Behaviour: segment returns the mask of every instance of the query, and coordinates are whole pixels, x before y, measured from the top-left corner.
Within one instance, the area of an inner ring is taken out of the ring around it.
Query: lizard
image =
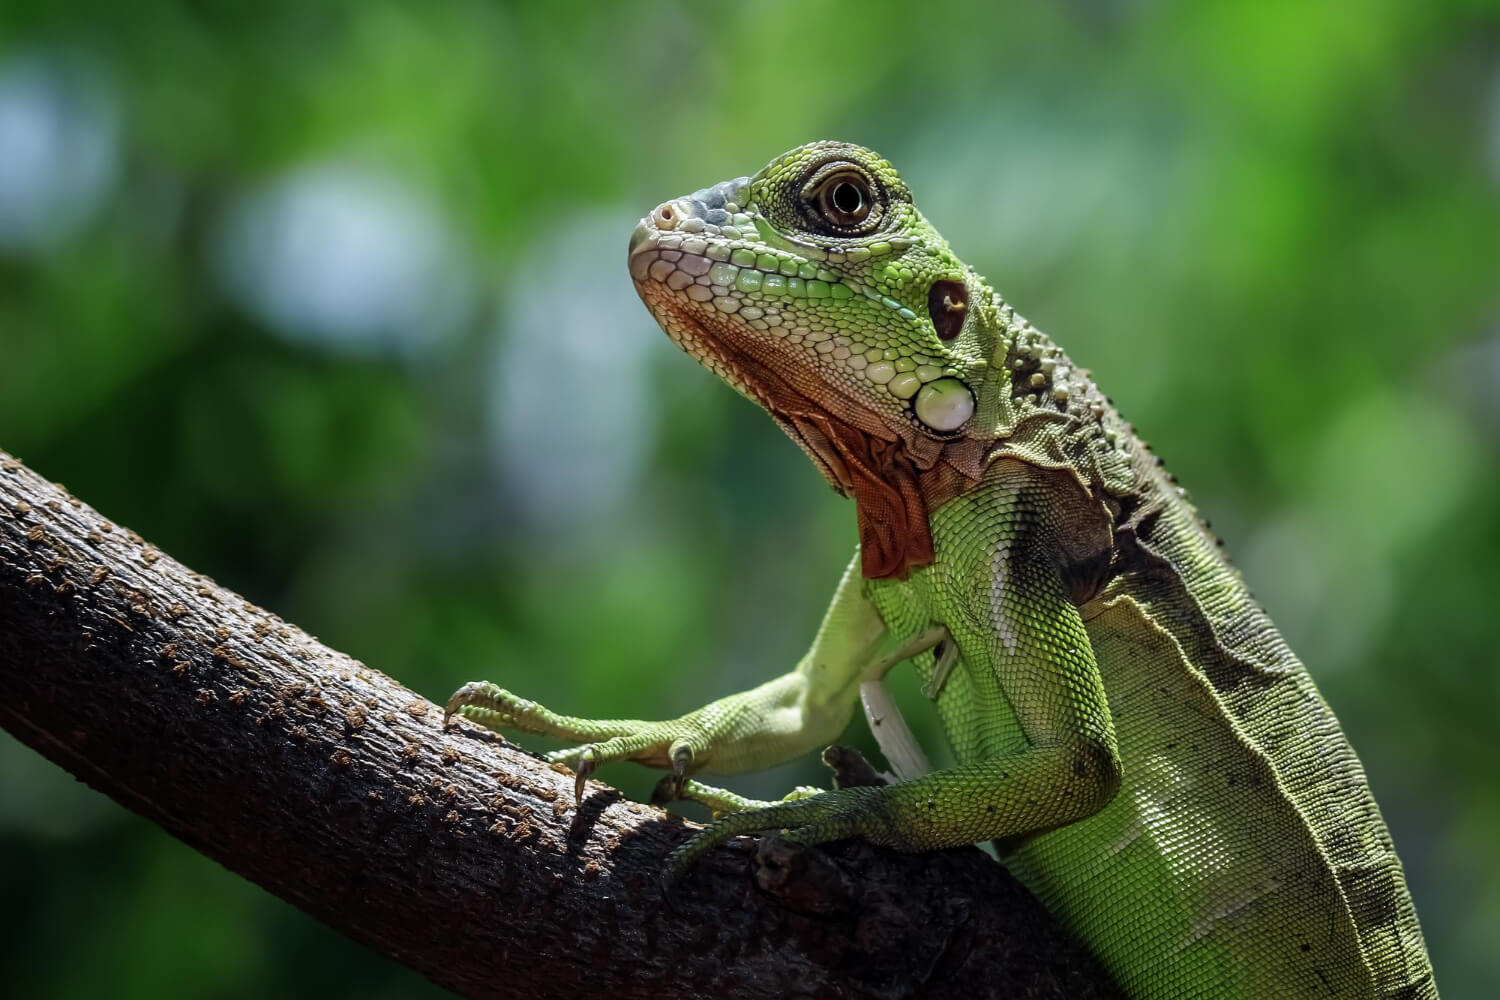
[[[594,720],[563,716],[486,681],[463,685],[446,709],[492,727],[536,732],[575,744],[550,756],[576,770],[578,796],[599,764],[626,759],[669,770],[659,792],[708,804],[717,816],[668,857],[666,875],[675,880],[710,846],[735,835],[774,830],[807,846],[854,836],[909,852],[993,842],[1001,861],[1094,953],[1127,996],[1140,1000],[1333,997],[1432,1000],[1439,995],[1402,868],[1360,762],[1327,704],[1175,479],[1084,370],[959,258],[916,207],[909,188],[886,158],[853,144],[820,140],[780,155],[759,172],[660,203],[630,235],[628,268],[642,301],[675,344],[770,414],[838,491],[855,499],[860,543],[808,652],[788,673],[670,721]],[[779,802],[754,801],[698,781],[697,774],[762,770],[837,739],[862,701],[896,781],[798,790]],[[956,766],[933,771],[881,684],[886,672],[911,663],[953,749]]]

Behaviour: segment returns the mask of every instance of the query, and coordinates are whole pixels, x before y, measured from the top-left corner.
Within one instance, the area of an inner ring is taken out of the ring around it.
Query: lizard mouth
[[[637,290],[669,336],[690,355],[763,407],[811,459],[834,487],[857,502],[862,569],[865,578],[905,578],[913,567],[930,564],[935,559],[921,474],[934,465],[942,448],[939,443],[921,463],[910,451],[904,437],[799,366],[775,363],[774,350],[737,330],[733,322],[714,322],[652,282],[636,281]]]

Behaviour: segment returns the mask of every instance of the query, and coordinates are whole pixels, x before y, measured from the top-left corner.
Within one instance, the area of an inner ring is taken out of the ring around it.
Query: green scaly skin
[[[449,713],[581,744],[553,755],[585,777],[601,762],[627,759],[670,769],[663,791],[701,801],[726,815],[691,838],[667,863],[674,878],[711,846],[734,834],[781,829],[807,845],[854,836],[911,852],[996,840],[1005,864],[1085,942],[1133,998],[1436,998],[1436,987],[1400,865],[1360,764],[1314,685],[1169,476],[1081,370],[950,252],[888,162],[862,147],[822,141],[785,153],[758,173],[661,204],[635,231],[628,263],[643,300],[676,343],[774,416],[835,486],[858,501],[862,544],[809,651],[788,674],[669,722],[564,718],[487,683],[466,684],[449,702]],[[690,775],[760,770],[833,741],[848,724],[861,693],[901,781],[756,803],[699,783]],[[918,670],[952,743],[958,766],[929,773],[882,701],[879,677],[903,660]]]

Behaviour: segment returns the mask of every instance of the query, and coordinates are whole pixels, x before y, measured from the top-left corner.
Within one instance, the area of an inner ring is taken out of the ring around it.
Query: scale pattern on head
[[[932,559],[927,509],[963,489],[981,471],[983,446],[995,436],[974,419],[979,390],[995,347],[997,299],[916,210],[906,186],[889,162],[865,148],[841,142],[816,142],[779,156],[754,177],[731,180],[661,204],[635,229],[628,264],[641,297],[668,335],[700,362],[769,411],[840,490],[858,501],[865,576],[899,577]]]

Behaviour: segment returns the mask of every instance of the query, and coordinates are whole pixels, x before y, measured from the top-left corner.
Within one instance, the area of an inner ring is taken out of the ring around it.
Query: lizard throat
[[[915,454],[906,438],[802,370],[776,362],[773,349],[736,330],[732,322],[707,324],[694,310],[650,286],[637,287],[663,328],[680,347],[743,394],[760,404],[809,456],[838,491],[856,501],[861,549],[861,574],[869,579],[906,578],[913,568],[931,564],[935,557],[929,523],[929,510],[977,483],[979,468],[971,477],[941,459],[948,444],[919,437]]]

